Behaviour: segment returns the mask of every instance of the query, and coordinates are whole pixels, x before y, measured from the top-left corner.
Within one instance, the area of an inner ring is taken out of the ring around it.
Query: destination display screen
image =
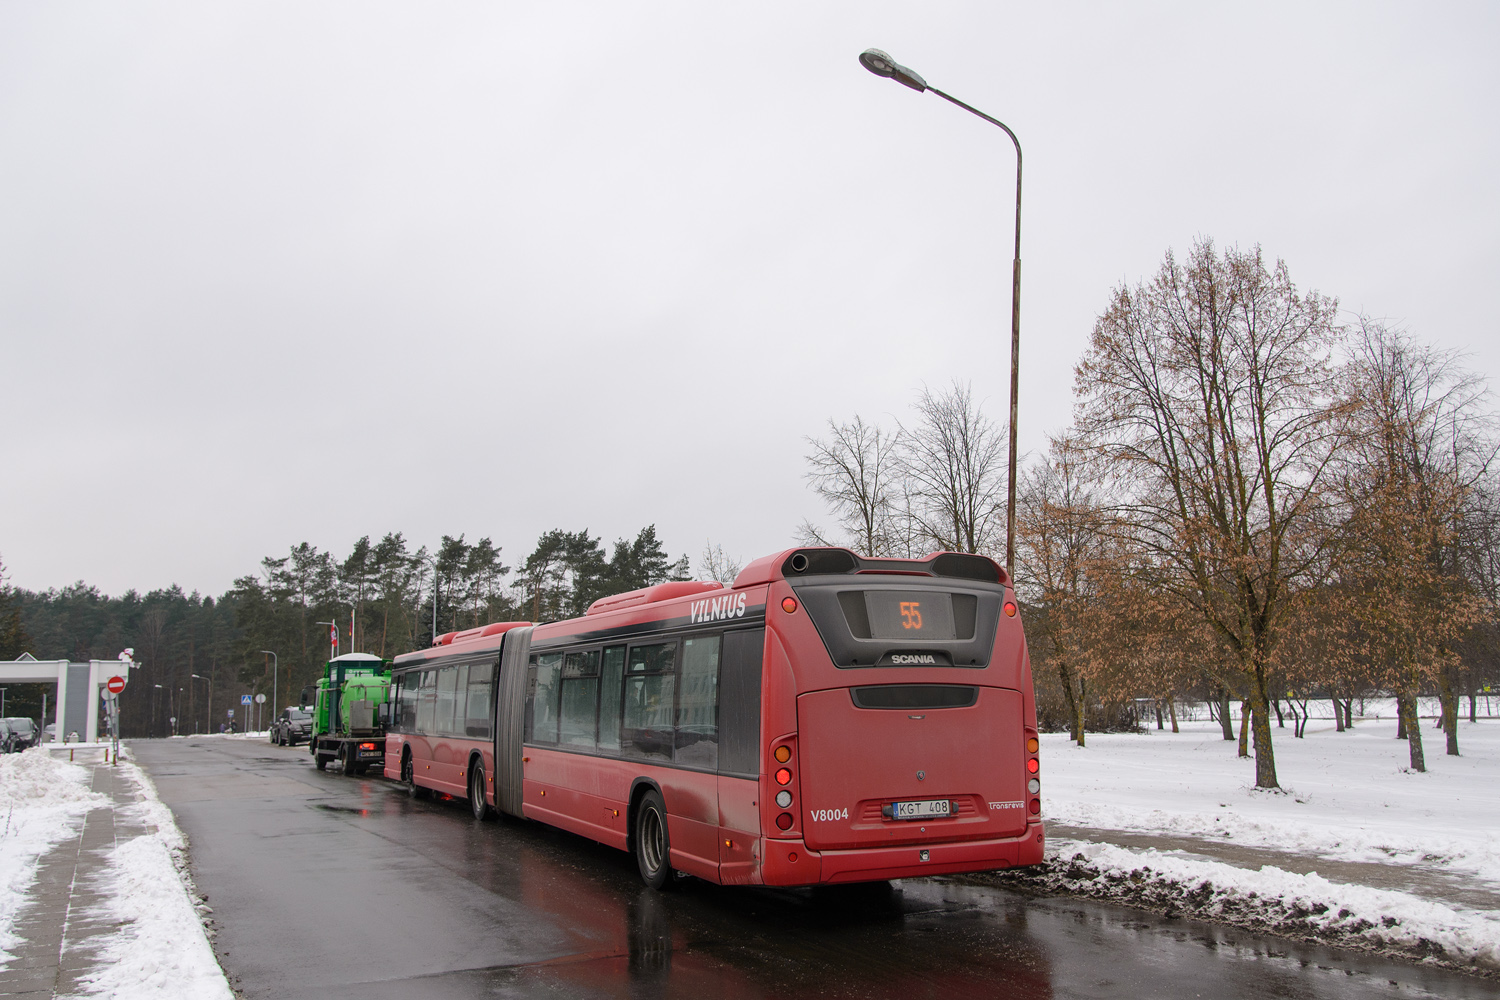
[[[944,593],[871,590],[864,593],[868,613],[871,636],[876,639],[897,640],[955,640],[956,635],[951,595]]]

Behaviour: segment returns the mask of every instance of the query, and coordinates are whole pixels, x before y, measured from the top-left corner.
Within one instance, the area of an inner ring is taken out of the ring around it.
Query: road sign
[[[265,695],[263,693],[259,693],[254,696],[255,703],[260,704],[264,704],[267,700]]]
[[[241,696],[240,704],[248,706],[252,703],[252,699],[250,695],[246,694]]]
[[[227,716],[232,719],[235,714],[235,710],[231,708],[227,710]]]
[[[120,694],[124,689],[126,685],[126,678],[117,675],[109,678],[106,684],[108,691],[113,694]]]

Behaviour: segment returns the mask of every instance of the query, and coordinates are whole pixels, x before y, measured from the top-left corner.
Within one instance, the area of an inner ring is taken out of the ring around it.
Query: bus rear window
[[[956,587],[944,582],[927,585],[906,579],[843,579],[833,582],[826,578],[801,580],[793,589],[817,629],[836,667],[916,666],[984,667],[988,664],[1005,591],[1003,586],[978,583]]]

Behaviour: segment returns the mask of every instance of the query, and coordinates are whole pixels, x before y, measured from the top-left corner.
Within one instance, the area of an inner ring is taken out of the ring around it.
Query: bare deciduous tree
[[[705,546],[698,569],[706,578],[730,585],[738,575],[743,567],[739,559],[728,556],[720,543],[705,542]]]
[[[811,468],[807,475],[815,491],[828,504],[853,547],[870,556],[906,555],[898,528],[901,512],[897,453],[901,432],[887,430],[856,415],[852,420],[841,424],[830,419],[828,439],[807,438],[812,451],[806,456]],[[804,540],[816,544],[829,544],[826,538],[810,524],[803,525]]]
[[[900,465],[907,488],[906,508],[918,532],[937,549],[975,553],[991,551],[1003,545],[1005,476],[1006,439],[1002,429],[987,418],[972,397],[970,386],[956,381],[944,392],[935,394],[925,387],[915,405],[918,418],[913,428],[905,429],[900,441]]]
[[[1171,593],[1196,611],[1229,650],[1249,692],[1258,787],[1278,787],[1269,720],[1267,670],[1297,591],[1322,562],[1324,541],[1316,529],[1328,463],[1338,444],[1342,419],[1333,351],[1340,338],[1335,302],[1317,293],[1298,294],[1283,262],[1268,270],[1258,250],[1216,253],[1211,241],[1196,242],[1184,265],[1168,254],[1158,274],[1147,284],[1117,289],[1075,374],[1080,436],[1105,462],[1118,493],[1117,522],[1149,557],[1153,588]]]
[[[1459,543],[1465,513],[1496,455],[1485,431],[1486,416],[1479,408],[1486,391],[1482,380],[1462,367],[1456,354],[1417,344],[1405,333],[1363,320],[1356,344],[1351,383],[1355,427],[1342,486],[1349,513],[1340,567],[1349,622],[1357,627],[1358,642],[1349,642],[1396,691],[1413,770],[1425,771],[1421,732],[1416,717],[1417,697],[1425,683],[1438,683],[1448,753],[1457,755],[1457,647],[1469,630],[1485,618],[1485,601],[1462,572]]]

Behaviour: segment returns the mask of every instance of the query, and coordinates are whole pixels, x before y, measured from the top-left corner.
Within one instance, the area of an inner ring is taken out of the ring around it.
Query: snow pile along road
[[[987,880],[1006,886],[1120,902],[1173,916],[1203,919],[1335,945],[1399,955],[1490,975],[1500,974],[1500,915],[1427,901],[1403,892],[1332,882],[1314,873],[1296,874],[1269,865],[1253,870],[1151,850],[1134,851],[1107,844],[1086,844],[1033,868],[993,874]]]
[[[1500,911],[1487,902],[1500,892],[1500,797],[1491,792],[1500,782],[1500,720],[1460,723],[1460,757],[1445,756],[1441,732],[1425,729],[1427,773],[1411,772],[1407,744],[1394,738],[1395,722],[1359,720],[1353,731],[1337,733],[1331,720],[1312,723],[1305,739],[1294,739],[1289,728],[1272,730],[1281,790],[1256,790],[1253,758],[1239,758],[1214,723],[1188,723],[1178,735],[1160,729],[1136,734],[1088,734],[1086,748],[1075,747],[1063,733],[1042,736],[1043,815],[1049,826],[1049,857],[1041,866],[985,876],[983,880],[1032,891],[1073,894],[1285,935],[1431,961],[1491,976],[1500,975]],[[1337,882],[1307,869],[1326,864],[1349,875]],[[1288,868],[1263,863],[1268,851],[1283,855]],[[1129,847],[1107,841],[1122,836]]]
[[[125,1000],[233,1000],[233,995],[209,943],[202,917],[208,911],[199,898],[186,868],[186,840],[146,774],[133,763],[120,763],[121,776],[135,784],[143,799],[132,808],[149,832],[119,845],[111,853],[104,878],[110,895],[103,905],[108,914],[122,924],[97,956],[100,970],[86,978],[90,993]]]
[[[12,957],[7,950],[20,942],[10,930],[34,880],[39,858],[59,843],[77,835],[83,818],[92,807],[108,804],[108,797],[89,790],[90,772],[86,767],[54,759],[47,750],[36,746],[21,753],[0,755],[0,968]]]

